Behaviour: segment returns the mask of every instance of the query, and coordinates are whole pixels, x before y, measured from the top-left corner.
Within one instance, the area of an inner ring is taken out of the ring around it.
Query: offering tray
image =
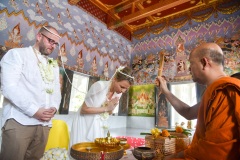
[[[101,158],[102,154],[101,152],[103,152],[103,148],[97,145],[93,142],[84,142],[82,143],[78,143],[72,146],[70,152],[71,157],[77,160],[97,160]],[[104,160],[118,160],[122,158],[124,153],[124,151],[123,147],[119,145],[113,148],[108,148],[107,152],[104,152]]]

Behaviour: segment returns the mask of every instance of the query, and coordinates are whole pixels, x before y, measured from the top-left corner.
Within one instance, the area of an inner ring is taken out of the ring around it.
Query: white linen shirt
[[[1,87],[2,93],[4,97],[3,105],[2,126],[4,125],[7,119],[13,118],[18,122],[23,125],[37,125],[50,126],[52,125],[51,121],[47,122],[43,122],[36,119],[32,117],[38,110],[39,108],[43,107],[47,108],[54,107],[58,110],[61,99],[60,85],[59,78],[59,67],[54,67],[54,81],[51,87],[55,89],[52,95],[45,92],[46,85],[42,78],[38,64],[38,60],[34,52],[32,46],[24,48],[18,48],[9,50],[4,56],[1,61]],[[38,54],[37,56],[41,62],[46,64],[47,60],[42,55]]]

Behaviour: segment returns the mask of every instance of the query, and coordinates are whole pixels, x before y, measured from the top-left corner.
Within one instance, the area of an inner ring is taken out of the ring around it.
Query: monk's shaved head
[[[204,43],[202,44],[195,49],[196,50],[206,49],[206,48],[213,51],[218,52],[218,53],[223,55],[222,49],[219,47],[221,46],[219,46],[215,43]]]
[[[224,63],[224,57],[222,49],[217,44],[213,43],[204,43],[202,44],[193,50],[190,55],[191,56],[195,58],[202,59],[203,57],[207,57],[208,58],[214,62],[219,65],[223,65]]]

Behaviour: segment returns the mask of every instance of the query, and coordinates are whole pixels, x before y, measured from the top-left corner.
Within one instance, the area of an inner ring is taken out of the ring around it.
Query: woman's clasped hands
[[[111,99],[107,102],[106,107],[106,111],[108,112],[112,112],[118,104],[119,99],[120,98],[116,97]]]

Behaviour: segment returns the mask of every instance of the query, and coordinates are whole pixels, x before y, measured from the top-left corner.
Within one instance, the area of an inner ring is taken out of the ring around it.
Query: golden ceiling
[[[191,14],[191,12],[195,12],[200,11],[209,7],[213,7],[217,5],[217,3],[225,3],[230,0],[68,0],[68,4],[75,5],[85,10],[104,23],[105,23],[108,28],[114,30],[118,32],[125,37],[130,40],[132,39],[134,33],[143,29],[155,26],[164,21],[170,20],[181,16],[182,15]]]

